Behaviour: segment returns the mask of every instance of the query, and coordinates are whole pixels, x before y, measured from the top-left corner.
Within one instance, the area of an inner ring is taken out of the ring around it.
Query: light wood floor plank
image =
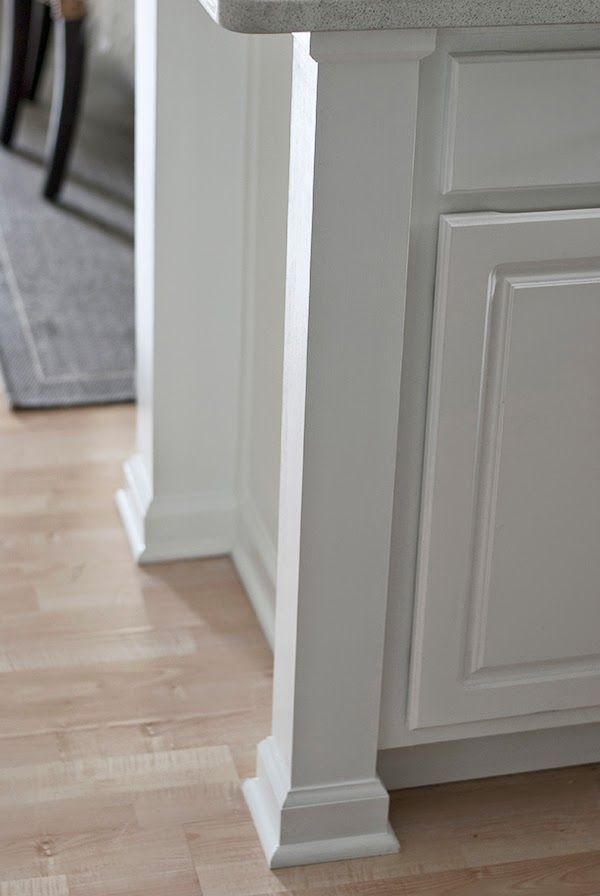
[[[41,878],[33,878],[22,880],[17,880],[0,882],[0,896],[70,896],[68,884],[66,876],[61,875]]]
[[[270,729],[271,657],[233,567],[225,558],[134,568],[114,507],[112,495],[121,482],[120,461],[133,450],[133,411],[128,407],[17,414],[0,411],[0,849],[0,896],[320,896],[600,896],[600,767],[593,766],[394,793],[390,817],[404,847],[400,855],[269,872],[242,798],[240,780],[253,771],[256,744]]]

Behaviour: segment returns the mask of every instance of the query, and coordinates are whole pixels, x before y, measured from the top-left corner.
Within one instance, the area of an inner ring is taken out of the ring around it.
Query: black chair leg
[[[36,0],[33,7],[30,28],[30,34],[23,90],[24,98],[34,101],[36,98],[50,36],[51,24],[51,11],[49,6]]]
[[[62,185],[72,145],[77,122],[85,70],[85,19],[73,21],[58,20],[55,24],[55,72],[52,107],[47,146],[47,176],[43,192],[46,199],[55,199]]]
[[[2,87],[0,91],[2,114],[2,121],[0,125],[0,142],[6,146],[11,145],[22,97],[32,8],[32,0],[4,0],[2,51]]]

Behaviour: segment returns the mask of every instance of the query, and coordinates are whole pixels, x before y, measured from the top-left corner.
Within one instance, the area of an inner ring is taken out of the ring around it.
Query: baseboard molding
[[[380,751],[378,759],[378,772],[387,790],[393,790],[463,780],[473,779],[599,762],[600,758],[600,723],[467,739],[458,741],[430,743]]]
[[[251,498],[246,497],[241,501],[238,513],[235,541],[232,556],[235,565],[269,645],[273,650],[275,626],[276,562],[276,548]]]
[[[257,777],[244,783],[244,794],[270,868],[276,868],[395,853],[399,850],[399,844],[387,820],[389,797],[379,779],[352,781],[332,785],[287,789],[273,738],[266,738],[258,747]],[[305,839],[308,831],[313,839]]]
[[[235,505],[232,497],[189,493],[184,496],[167,496],[153,497],[143,461],[139,455],[135,455],[124,463],[125,487],[116,494],[116,503],[135,561],[140,564],[223,555],[232,552],[235,527]]]

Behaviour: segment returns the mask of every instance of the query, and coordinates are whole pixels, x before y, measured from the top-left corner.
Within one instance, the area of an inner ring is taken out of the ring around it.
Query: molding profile
[[[140,562],[145,550],[144,520],[150,501],[149,493],[150,487],[141,455],[134,455],[122,464],[126,486],[115,493],[115,501],[129,544],[131,552],[136,563]]]
[[[587,140],[588,122],[597,118],[600,107],[593,74],[600,58],[600,52],[590,49],[571,49],[560,51],[532,51],[468,53],[451,53],[448,58],[448,70],[441,189],[444,194],[576,186],[589,186],[599,181],[600,169],[593,143]],[[571,83],[579,84],[578,103],[570,112],[568,120],[556,118],[552,110],[562,90],[568,90]],[[563,151],[567,139],[571,152]]]
[[[230,553],[233,546],[235,527],[235,501],[226,495],[192,494],[177,496],[152,497],[149,479],[141,454],[135,454],[123,464],[126,486],[116,493],[116,503],[135,561],[139,564],[222,555]]]
[[[515,308],[521,307],[527,292],[562,287],[552,313],[575,314],[572,290],[588,288],[587,303],[577,310],[580,315],[595,307],[598,278],[597,253],[600,212],[594,209],[518,213],[472,213],[441,217],[434,324],[432,332],[427,426],[409,682],[407,724],[410,731],[448,732],[484,723],[488,733],[568,723],[598,718],[598,665],[596,652],[573,647],[576,635],[587,646],[583,621],[565,650],[554,641],[538,642],[532,634],[514,655],[506,639],[493,641],[494,627],[489,618],[492,551],[496,551],[494,517],[498,489],[499,453],[503,446],[503,418],[507,377],[512,369],[511,310],[517,293],[521,293]],[[459,439],[448,410],[459,393],[464,411]],[[586,405],[570,402],[579,415],[575,422],[567,415],[566,431],[576,431],[588,413]],[[535,589],[527,593],[532,619],[539,610]],[[587,630],[594,631],[594,616],[583,596],[580,610],[588,612]],[[572,395],[585,394],[585,381],[570,387]],[[532,547],[539,559],[542,548],[533,531]],[[461,526],[448,527],[448,508],[454,519],[463,520]],[[553,364],[548,349],[535,363]],[[453,453],[452,470],[439,461]],[[450,591],[458,597],[454,604],[446,599]],[[503,598],[496,590],[496,607]],[[557,412],[565,413],[566,399]],[[502,604],[504,613],[514,612]]]
[[[436,29],[401,29],[380,32],[364,31],[333,32],[329,33],[311,32],[294,33],[294,39],[301,44],[314,60],[320,63],[340,63],[400,61],[418,61],[432,54],[436,48],[437,34]]]
[[[466,686],[493,686],[521,682],[526,683],[569,674],[574,676],[597,675],[599,653],[577,658],[565,658],[487,665],[485,656],[494,532],[496,524],[504,416],[509,368],[514,306],[517,300],[525,298],[528,290],[589,281],[598,282],[600,275],[597,264],[579,264],[579,269],[569,270],[561,262],[542,265],[524,273],[498,268],[494,278],[495,284],[488,294],[488,324],[481,370],[482,394],[484,398],[480,412],[478,445],[476,501],[474,512],[474,538],[470,567],[472,571],[469,593],[464,664],[464,682]]]
[[[244,292],[244,212],[246,201],[246,152],[248,124],[245,108],[248,41],[215,29],[209,18],[186,0],[136,0],[136,232],[136,314],[137,454],[125,464],[126,484],[116,500],[136,561],[143,563],[231,553],[235,534],[236,448],[239,420],[241,316]],[[174,97],[190,103],[190,114],[180,117]],[[219,70],[218,89],[205,74]]]
[[[466,780],[600,762],[600,723],[576,725],[562,728],[527,731],[416,745],[380,750],[378,757],[377,771],[388,790],[425,786],[454,781]]]
[[[476,467],[477,473],[476,498],[474,510],[473,545],[470,566],[471,572],[468,603],[466,649],[464,660],[464,678],[469,679],[485,666],[485,638],[488,613],[494,531],[496,520],[502,446],[502,438],[510,354],[515,288],[511,278],[499,270],[494,273],[487,299],[487,328],[481,372],[482,378],[482,405],[480,412]]]
[[[287,786],[285,769],[276,749],[274,738],[270,737],[258,744],[257,759],[257,777],[244,782],[244,794],[270,868],[284,867],[395,853],[399,851],[399,843],[388,822],[389,795],[379,779],[350,781],[329,786],[315,786],[295,788]]]
[[[379,718],[391,536],[411,204],[420,58],[434,50],[435,33],[296,34],[294,44],[281,462],[272,737],[259,744],[256,776],[244,784],[244,793],[270,868],[395,853],[400,846],[388,823],[389,797],[376,772]],[[377,360],[358,363],[376,345]],[[372,308],[365,310],[365,295],[373,296]]]
[[[241,500],[238,510],[235,540],[232,555],[233,561],[269,645],[273,650],[275,634],[276,578],[277,553],[276,547],[253,500],[249,495]]]

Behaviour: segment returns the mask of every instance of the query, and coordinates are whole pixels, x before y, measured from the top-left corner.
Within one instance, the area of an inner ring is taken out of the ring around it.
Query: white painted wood
[[[597,587],[600,576],[597,534],[600,529],[600,423],[595,409],[600,401],[600,259],[600,210],[506,215],[485,214],[444,217],[441,223],[419,558],[409,700],[409,725],[414,728],[596,706],[600,703],[600,606]]]
[[[294,49],[288,262],[284,362],[283,420],[273,722],[273,736],[260,746],[257,777],[246,784],[245,792],[269,862],[273,866],[390,851],[398,847],[387,823],[388,796],[375,775],[401,363],[419,61],[434,49],[435,36],[432,32],[298,35]]]
[[[142,563],[167,561],[177,557],[211,556],[225,553],[232,540],[232,529],[238,510],[231,496],[225,493],[184,494],[152,496],[151,488],[142,454],[135,454],[124,463],[123,468],[126,486],[117,493],[116,501],[135,561]]]
[[[126,467],[126,486],[117,499],[136,559],[140,562],[230,552],[234,542],[236,457],[238,434],[241,312],[243,295],[247,47],[247,38],[226,33],[213,23],[200,5],[184,0],[136,0],[137,69],[136,128],[136,312],[138,416],[137,453]]]
[[[405,348],[390,609],[381,734],[372,736],[381,655],[373,648],[381,632],[382,555],[387,548],[381,516],[373,525],[375,494],[390,477],[381,423],[401,361],[388,348],[398,333],[397,317],[382,339],[358,342],[359,288],[378,312],[367,333],[382,334],[387,305],[391,282],[400,283],[398,315],[402,315],[410,141],[416,98],[414,61],[400,61],[396,35],[379,35],[376,52],[364,35],[320,35],[318,68],[305,58],[304,88],[296,93],[297,148],[293,198],[294,252],[290,254],[290,280],[286,401],[288,420],[299,422],[284,464],[285,552],[279,564],[299,577],[290,583],[283,575],[284,617],[280,622],[274,738],[262,746],[258,777],[245,788],[270,862],[282,865],[396,849],[384,823],[387,800],[374,768],[374,746],[495,734],[480,745],[467,741],[433,757],[418,750],[397,760],[398,778],[385,771],[384,783],[492,773],[493,769],[517,770],[522,757],[543,765],[556,743],[565,762],[595,759],[585,734],[600,709],[584,706],[407,729],[405,707],[425,397],[438,214],[494,207],[506,211],[600,205],[599,186],[584,187],[580,167],[562,187],[510,191],[515,184],[442,194],[443,132],[448,54],[506,52],[519,55],[548,50],[595,50],[600,44],[598,28],[457,30],[439,34],[439,51],[423,62]],[[282,205],[272,190],[271,171],[281,188],[285,138],[270,113],[283,108],[287,83],[275,49],[266,64],[260,41],[236,50],[216,31],[193,32],[190,8],[170,21],[171,46],[162,46],[157,22],[162,0],[143,8],[144,32],[138,38],[138,114],[145,140],[139,147],[138,227],[141,394],[138,452],[125,467],[128,484],[119,498],[134,550],[148,559],[233,549],[235,558],[267,633],[272,629],[275,501],[277,493],[278,360],[280,356],[277,287],[283,252]],[[206,381],[214,397],[216,364],[238,364],[230,337],[243,321],[242,431],[226,440],[221,426],[182,433],[189,400],[203,395]],[[199,458],[216,462],[210,477],[194,464],[199,480],[171,490],[173,464],[185,471],[183,447],[190,432]],[[238,305],[201,300],[222,272],[241,283]],[[156,375],[167,391],[154,388],[155,305],[162,315],[172,348],[156,343]],[[187,357],[189,377],[180,390],[183,352],[173,351],[200,333]],[[235,442],[239,448],[237,497],[222,469],[235,470]],[[174,260],[196,258],[195,277],[183,276]],[[180,54],[193,38],[194,51],[185,53],[186,84],[177,75]],[[301,257],[312,284],[298,287],[296,263]],[[588,158],[593,133],[567,158]],[[379,60],[386,55],[388,83],[379,90]],[[384,268],[374,272],[365,254],[375,248]],[[418,34],[411,34],[408,55],[423,52]],[[203,354],[202,338],[210,334],[219,350]],[[524,730],[568,724],[578,726],[552,733]],[[365,451],[367,474],[356,474],[360,449]],[[228,164],[240,191],[221,180]],[[245,230],[237,245],[225,222]],[[220,237],[217,247],[205,237],[214,224]],[[493,646],[500,653],[513,645],[500,636]],[[213,179],[195,180],[208,161]],[[359,169],[364,149],[376,163]],[[516,170],[512,143],[503,157]],[[385,366],[386,388],[373,385]],[[522,728],[510,742],[498,733]],[[168,196],[174,170],[179,193]],[[353,518],[367,509],[359,533]],[[172,96],[187,98],[184,114]],[[368,495],[366,483],[373,475],[376,492]],[[363,191],[358,171],[375,193]],[[175,146],[169,121],[182,139]],[[223,313],[221,331],[211,315]],[[384,108],[401,110],[389,121]],[[352,68],[348,90],[340,82]],[[201,108],[202,125],[189,112]],[[366,548],[365,569],[356,565]],[[174,242],[183,235],[182,256]],[[319,161],[311,180],[316,147]],[[206,133],[220,136],[206,145]],[[260,222],[261,208],[272,217]]]
[[[438,32],[437,51],[422,62],[420,84],[420,113],[418,121],[413,208],[400,416],[395,508],[381,716],[380,747],[391,748],[429,742],[454,740],[554,727],[578,725],[600,720],[599,709],[578,708],[410,730],[405,719],[411,646],[412,616],[419,521],[432,311],[436,269],[436,252],[440,215],[491,209],[504,212],[577,208],[588,206],[600,207],[600,187],[571,186],[522,190],[441,194],[445,112],[449,55],[499,53],[513,54],[554,51],[595,50],[600,46],[600,30],[592,25],[578,28],[465,29]],[[573,741],[573,761],[577,761],[577,744]]]
[[[424,63],[422,100],[427,113],[422,116],[417,164],[415,242],[409,298],[409,328],[405,356],[410,361],[405,367],[405,401],[400,436],[415,457],[421,457],[419,395],[426,378],[428,343],[428,306],[432,262],[437,235],[432,230],[438,215],[439,166],[441,162],[440,135],[444,108],[448,54],[509,52],[519,58],[534,50],[543,52],[548,46],[571,49],[597,46],[600,40],[597,28],[553,29],[550,34],[539,29],[453,32],[439,35],[440,50]],[[256,345],[251,353],[264,360],[265,377],[255,377],[251,365],[244,368],[243,379],[253,399],[244,405],[251,421],[256,475],[241,479],[240,509],[234,556],[263,626],[271,638],[274,625],[274,607],[272,505],[278,471],[269,448],[269,435],[276,426],[279,411],[268,381],[269,366],[277,356],[274,321],[276,305],[261,272],[277,230],[274,225],[258,242],[265,248],[257,252],[256,294],[259,302],[266,296],[265,311],[248,309],[248,319]],[[380,744],[387,745],[459,738],[522,729],[525,743],[530,729],[549,726],[576,725],[571,731],[584,731],[583,724],[597,718],[599,712],[585,708],[411,730],[405,727],[403,667],[410,652],[402,634],[410,629],[410,607],[397,618],[397,606],[402,607],[412,599],[411,544],[411,505],[418,503],[420,469],[406,462],[406,449],[401,447],[397,477],[398,516],[402,521],[394,541],[386,683]],[[494,206],[513,208],[578,206],[583,199],[599,202],[598,190],[573,187],[504,196],[452,194],[439,198],[440,210]],[[276,164],[277,127],[264,108],[258,119],[264,135],[254,149],[265,171]],[[284,104],[277,87],[285,84],[286,69],[277,67],[277,51],[266,64],[257,62],[270,89],[279,95],[279,112]],[[243,444],[241,450],[242,464],[248,460],[249,452]],[[264,174],[264,193],[269,193],[268,176]],[[251,191],[260,180],[250,177],[249,187]],[[573,757],[577,761],[577,740],[573,739]],[[277,264],[274,251],[271,259],[274,269]],[[258,99],[257,107],[264,106],[264,100]],[[245,351],[251,339],[244,338]],[[270,459],[261,468],[261,458]]]
[[[380,751],[378,759],[378,771],[382,781],[388,790],[393,790],[447,782],[495,776],[582,764],[600,762],[600,725],[592,724],[474,738],[436,743],[428,743]]]
[[[289,770],[284,767],[275,738],[271,737],[259,743],[257,759],[257,777],[244,783],[244,793],[264,851],[271,868],[275,868],[392,853],[398,851],[398,842],[387,820],[388,794],[374,772],[375,761],[372,757],[372,773],[369,778],[303,786],[288,786]]]
[[[292,51],[292,37],[250,38],[249,49],[248,155],[246,174],[247,197],[245,246],[246,262],[246,283],[243,313],[241,389],[241,417],[238,456],[238,507],[233,559],[270,644],[274,637],[276,559],[280,454],[286,241]]]
[[[269,645],[273,648],[275,636],[276,577],[277,557],[276,545],[264,523],[263,519],[252,499],[248,497],[238,505],[235,542],[232,557],[238,573],[247,592]]]
[[[600,151],[598,145],[598,121],[600,117],[600,51],[572,51],[568,52],[461,54],[450,56],[447,107],[447,123],[443,179],[443,192],[600,183]]]
[[[416,532],[419,494],[420,463],[407,463],[407,449],[418,459],[422,454],[420,394],[426,385],[429,341],[428,302],[437,233],[432,230],[438,215],[440,136],[445,101],[448,54],[497,56],[498,51],[519,59],[533,53],[536,57],[551,45],[570,53],[578,47],[592,48],[600,42],[599,30],[589,27],[578,29],[510,29],[440,33],[438,51],[423,64],[421,99],[428,114],[421,116],[417,163],[415,232],[409,304],[408,337],[405,350],[405,390],[397,480],[397,516],[401,521],[393,545],[391,595],[381,735],[382,745],[461,738],[520,729],[525,731],[544,726],[579,725],[595,718],[592,709],[576,709],[414,730],[407,729],[404,722],[404,668],[410,651],[403,632],[410,632],[410,607],[404,608],[412,597],[412,527]],[[261,358],[265,375],[255,376],[251,365],[244,368],[243,379],[253,399],[244,405],[250,419],[254,472],[248,478],[241,477],[240,507],[234,557],[263,626],[271,639],[274,626],[274,569],[273,496],[277,491],[278,466],[268,445],[279,416],[273,379],[268,383],[269,368],[277,357],[275,300],[263,273],[270,249],[276,244],[275,202],[269,207],[274,220],[259,232],[256,268],[256,296],[259,304],[264,298],[264,310],[247,309],[251,335],[257,342],[251,354]],[[284,48],[274,48],[268,40],[269,53],[265,62],[264,44],[259,37],[253,49],[261,49],[254,62],[261,73],[261,92],[266,85],[268,101],[260,94],[256,99],[258,128],[251,129],[259,136],[252,158],[260,157],[264,188],[254,188],[261,179],[250,176],[249,188],[259,194],[254,205],[260,210],[264,197],[274,192],[267,173],[276,168],[280,134],[276,123],[275,104],[279,115],[285,113],[283,96],[287,73]],[[500,205],[511,208],[578,205],[583,199],[600,202],[598,190],[574,187],[505,196],[452,194],[439,199],[441,210]],[[246,461],[251,452],[242,444],[242,462]],[[275,249],[270,260],[274,270],[277,265]],[[250,214],[250,221],[261,222],[260,216]],[[249,288],[247,305],[255,297]],[[244,337],[245,351],[251,339]]]

